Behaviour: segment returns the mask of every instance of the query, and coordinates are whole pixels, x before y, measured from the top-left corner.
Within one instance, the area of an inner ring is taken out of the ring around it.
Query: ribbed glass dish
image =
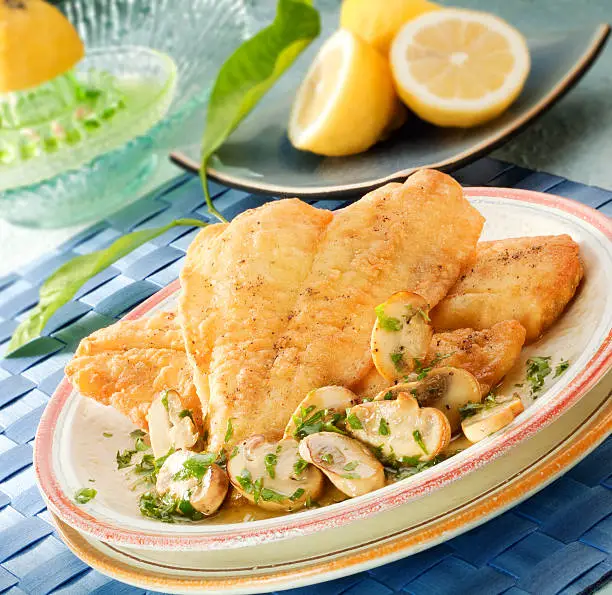
[[[155,168],[158,159],[180,144],[187,128],[193,129],[196,121],[203,128],[204,108],[215,74],[224,60],[245,37],[253,33],[253,21],[249,26],[248,7],[243,0],[192,0],[185,2],[170,0],[67,0],[57,3],[76,27],[87,48],[87,57],[79,67],[81,72],[106,71],[120,79],[145,72],[157,81],[148,101],[143,101],[136,113],[113,115],[118,120],[106,131],[102,125],[95,142],[78,143],[69,149],[51,150],[33,160],[30,170],[22,169],[22,175],[0,185],[0,216],[14,223],[34,227],[59,227],[102,217],[135,199],[140,188]],[[6,169],[1,179],[6,180],[17,168],[4,165]]]

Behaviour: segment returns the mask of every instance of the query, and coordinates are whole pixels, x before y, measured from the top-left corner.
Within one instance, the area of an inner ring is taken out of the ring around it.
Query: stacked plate
[[[564,315],[543,339],[523,350],[521,360],[505,380],[507,390],[523,381],[526,359],[539,354],[572,362],[565,374],[549,382],[545,391],[508,427],[426,471],[372,493],[329,506],[270,519],[228,524],[165,524],[140,516],[136,495],[116,468],[115,451],[130,447],[131,424],[118,413],[78,395],[64,379],[46,409],[36,437],[35,466],[38,482],[65,542],[81,558],[99,571],[143,588],[169,592],[234,593],[266,592],[314,583],[361,571],[418,552],[491,519],[539,490],[583,458],[607,437],[612,428],[612,370],[612,221],[604,215],[573,201],[523,190],[472,188],[465,192],[486,218],[485,239],[567,233],[580,244],[585,268],[585,281]],[[132,318],[146,316],[175,302],[179,285],[176,281],[128,315]],[[94,484],[98,495],[84,506],[73,501],[76,490]]]

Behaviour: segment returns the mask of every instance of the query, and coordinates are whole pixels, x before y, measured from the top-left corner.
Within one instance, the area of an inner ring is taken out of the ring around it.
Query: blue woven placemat
[[[38,421],[63,372],[63,366],[82,337],[110,323],[177,277],[188,245],[197,231],[189,228],[175,228],[127,256],[88,282],[73,300],[54,315],[45,332],[50,349],[47,355],[0,360],[0,591],[13,595],[57,593],[134,594],[146,592],[123,584],[99,574],[75,557],[57,537],[35,483],[32,465],[32,444]],[[575,594],[591,591],[612,576],[612,437],[570,472],[521,505],[470,532],[415,556],[367,572],[290,593],[328,595],[389,595],[396,592],[417,595]],[[162,224],[180,216],[208,218],[198,178],[188,175],[178,177],[149,196],[88,229],[22,271],[0,278],[0,356],[16,324],[36,302],[38,287],[48,273],[73,256],[101,248],[127,231]],[[549,192],[572,198],[612,215],[612,192],[485,158],[453,173],[463,184],[514,187]],[[270,199],[212,184],[216,205],[227,218]],[[334,209],[344,205],[346,200],[316,201],[317,206]]]

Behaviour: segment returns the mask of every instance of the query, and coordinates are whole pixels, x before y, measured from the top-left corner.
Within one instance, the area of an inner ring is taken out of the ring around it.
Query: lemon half
[[[501,19],[486,13],[457,9],[446,9],[424,14],[405,24],[394,39],[390,54],[391,65],[397,91],[407,106],[423,119],[439,126],[471,127],[492,119],[500,114],[516,99],[523,87],[530,68],[529,52],[524,38],[518,31]]]
[[[377,51],[349,31],[340,29],[324,43],[309,69],[297,93],[291,113],[288,130],[290,140],[296,148],[328,156],[340,156],[358,153],[366,150],[378,141],[398,115],[398,100],[394,88],[389,64]]]

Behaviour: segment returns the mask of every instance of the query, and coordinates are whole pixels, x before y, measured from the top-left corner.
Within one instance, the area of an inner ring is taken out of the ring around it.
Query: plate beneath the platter
[[[332,545],[334,539],[352,549],[361,543],[386,539],[392,532],[409,532],[437,516],[434,502],[438,501],[442,511],[463,502],[463,490],[450,499],[440,499],[437,494],[460,482],[477,482],[472,499],[492,488],[488,480],[503,482],[536,461],[535,453],[522,447],[527,440],[534,440],[573,406],[572,413],[589,400],[592,390],[608,371],[612,360],[612,249],[612,220],[588,207],[560,197],[522,190],[473,188],[465,193],[487,219],[483,239],[568,233],[580,244],[585,270],[585,282],[561,319],[541,340],[525,349],[518,364],[505,380],[506,391],[515,392],[524,379],[526,358],[536,355],[552,356],[553,363],[567,358],[572,363],[563,376],[547,381],[546,390],[508,427],[426,471],[372,493],[322,508],[248,523],[220,523],[213,518],[209,522],[166,524],[144,518],[138,512],[137,495],[116,468],[115,451],[130,446],[130,423],[113,410],[83,398],[64,379],[44,412],[37,434],[34,461],[37,480],[50,509],[63,522],[86,535],[117,547],[147,550],[150,557],[173,550],[202,553],[239,565],[247,549],[258,546],[258,555],[270,546],[273,558],[290,554],[294,540],[309,541],[313,557],[321,546],[315,535],[325,529]],[[133,311],[128,317],[136,318],[172,304],[179,288],[176,281]],[[76,490],[88,485],[93,477],[98,495],[86,505],[77,505],[73,500]],[[493,506],[485,506],[477,517],[459,523],[454,530],[462,531],[496,513]],[[497,459],[520,463],[518,469],[508,468],[497,476],[492,472]],[[544,486],[556,472],[552,469],[549,475],[541,474],[531,490]],[[581,418],[571,415],[570,422],[580,424],[588,414]],[[102,437],[112,427],[113,438]],[[410,506],[418,498],[424,505]],[[524,453],[515,460],[513,453]]]
[[[610,26],[604,24],[556,32],[541,32],[535,37],[527,39],[532,61],[531,71],[521,95],[505,113],[485,125],[469,129],[435,127],[413,117],[387,141],[380,143],[364,153],[347,157],[327,158],[294,149],[287,137],[286,130],[291,104],[309,62],[322,42],[323,35],[288,72],[222,146],[209,162],[208,175],[226,185],[250,191],[282,196],[321,198],[362,193],[387,182],[400,180],[417,169],[432,168],[451,171],[474,160],[504,143],[549,108],[577,83],[595,61],[609,34]],[[199,144],[180,148],[170,156],[178,165],[196,172],[200,164],[200,148]]]

